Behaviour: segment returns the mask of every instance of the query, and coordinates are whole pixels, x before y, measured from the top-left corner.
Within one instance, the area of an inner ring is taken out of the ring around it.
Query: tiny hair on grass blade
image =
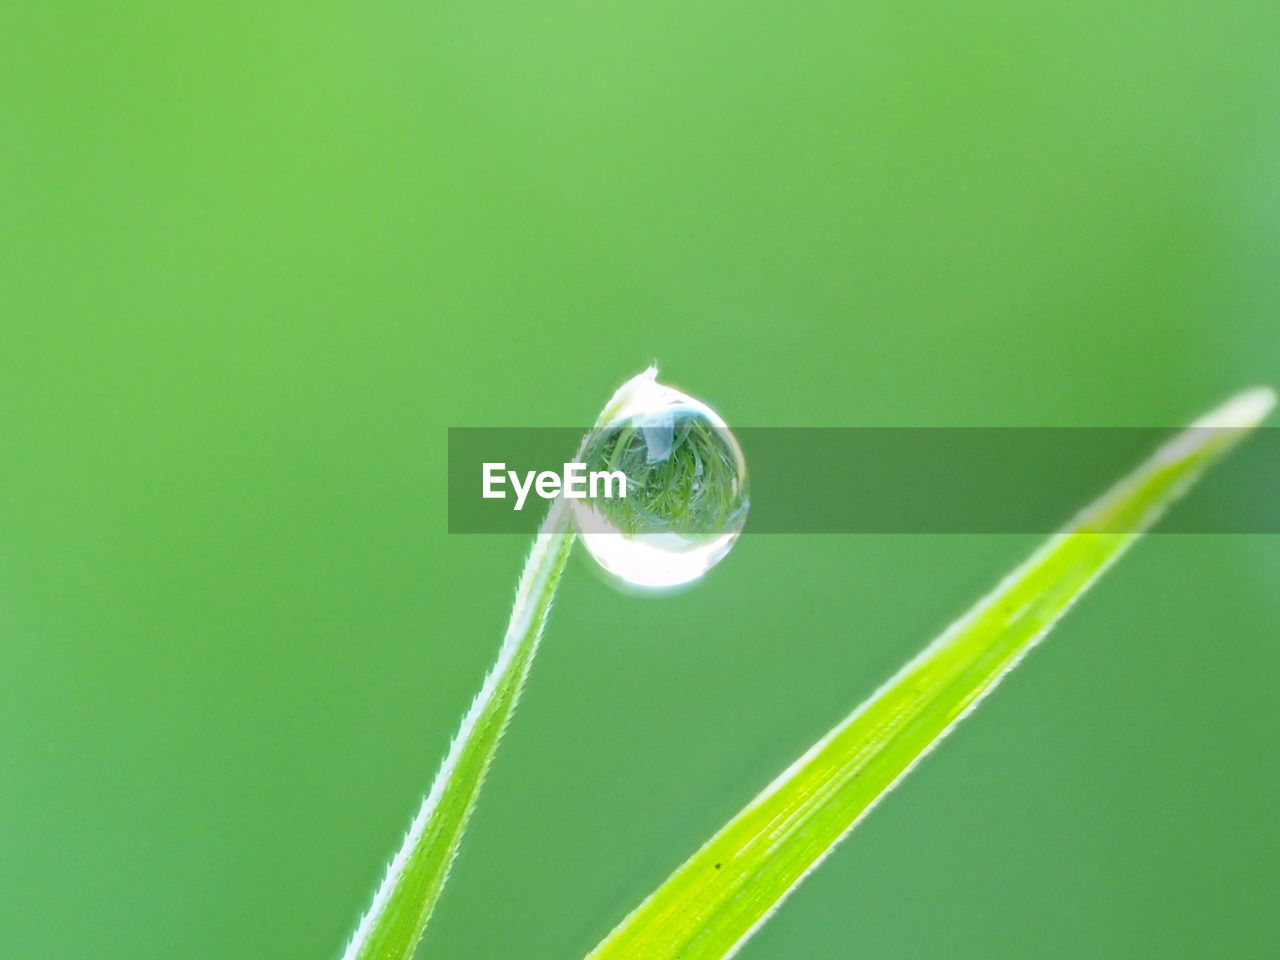
[[[814,867],[992,690],[1091,585],[1210,467],[1265,418],[1276,402],[1272,390],[1261,388],[1242,393],[1167,442],[1155,454],[1076,516],[844,720],[796,760],[637,907],[587,956],[590,960],[719,960],[735,953]]]
[[[462,721],[424,801],[342,956],[342,960],[407,960],[413,955],[442,891],[487,774],[530,671],[547,617],[575,539],[571,513],[565,500],[556,499],[539,530],[520,579],[507,630],[497,658]],[[651,389],[656,371],[651,367],[619,387],[596,420],[599,427]]]

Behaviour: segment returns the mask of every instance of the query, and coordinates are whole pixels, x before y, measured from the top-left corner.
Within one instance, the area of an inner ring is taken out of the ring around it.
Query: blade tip
[[[1241,392],[1201,419],[1197,426],[1231,428],[1252,428],[1265,419],[1274,408],[1277,401],[1277,394],[1270,386],[1258,386]]]

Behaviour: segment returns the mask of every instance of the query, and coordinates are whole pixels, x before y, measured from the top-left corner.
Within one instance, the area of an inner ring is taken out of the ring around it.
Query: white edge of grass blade
[[[587,956],[589,960],[719,960],[734,955],[798,885],[873,808],[1012,670],[1079,598],[1207,469],[1268,415],[1277,398],[1269,388],[1243,392],[1175,436],[1144,463],[1081,512],[838,725],[787,768],[646,899]]]
[[[540,528],[521,575],[511,616],[497,659],[467,711],[430,788],[399,849],[391,861],[369,907],[342,953],[342,960],[408,960],[413,954],[443,889],[484,780],[524,686],[563,570],[575,539],[571,514],[564,499],[556,500]],[[658,370],[651,366],[618,389],[602,411],[596,425],[605,423],[652,388]]]

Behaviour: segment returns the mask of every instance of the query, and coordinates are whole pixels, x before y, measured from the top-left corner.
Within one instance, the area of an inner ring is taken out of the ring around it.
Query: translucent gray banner
[[[746,533],[1046,533],[1055,530],[1178,432],[1152,428],[749,428],[732,430],[746,458],[749,487]],[[450,428],[448,435],[449,533],[532,533],[551,506],[528,477],[544,472],[562,477],[588,431],[584,428]],[[1254,432],[1161,522],[1157,533],[1280,533],[1280,428],[1263,428]],[[515,509],[518,484],[528,487],[521,509]],[[486,463],[489,467],[491,497],[485,498]]]

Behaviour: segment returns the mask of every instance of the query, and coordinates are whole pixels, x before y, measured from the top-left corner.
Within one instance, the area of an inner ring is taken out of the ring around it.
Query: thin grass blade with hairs
[[[735,953],[814,867],[993,689],[1091,585],[1209,468],[1265,417],[1276,401],[1270,389],[1243,393],[1174,438],[1146,462],[1082,512],[827,735],[794,762],[661,885],[589,954],[588,960],[719,960]]]
[[[409,960],[418,944],[443,889],[486,776],[529,673],[560,580],[575,539],[571,514],[564,500],[556,500],[540,528],[520,579],[509,624],[497,659],[468,710],[425,799],[366,912],[343,953],[343,960]],[[605,424],[628,402],[634,391],[645,389],[655,373],[651,368],[621,386],[602,411],[596,425]]]

